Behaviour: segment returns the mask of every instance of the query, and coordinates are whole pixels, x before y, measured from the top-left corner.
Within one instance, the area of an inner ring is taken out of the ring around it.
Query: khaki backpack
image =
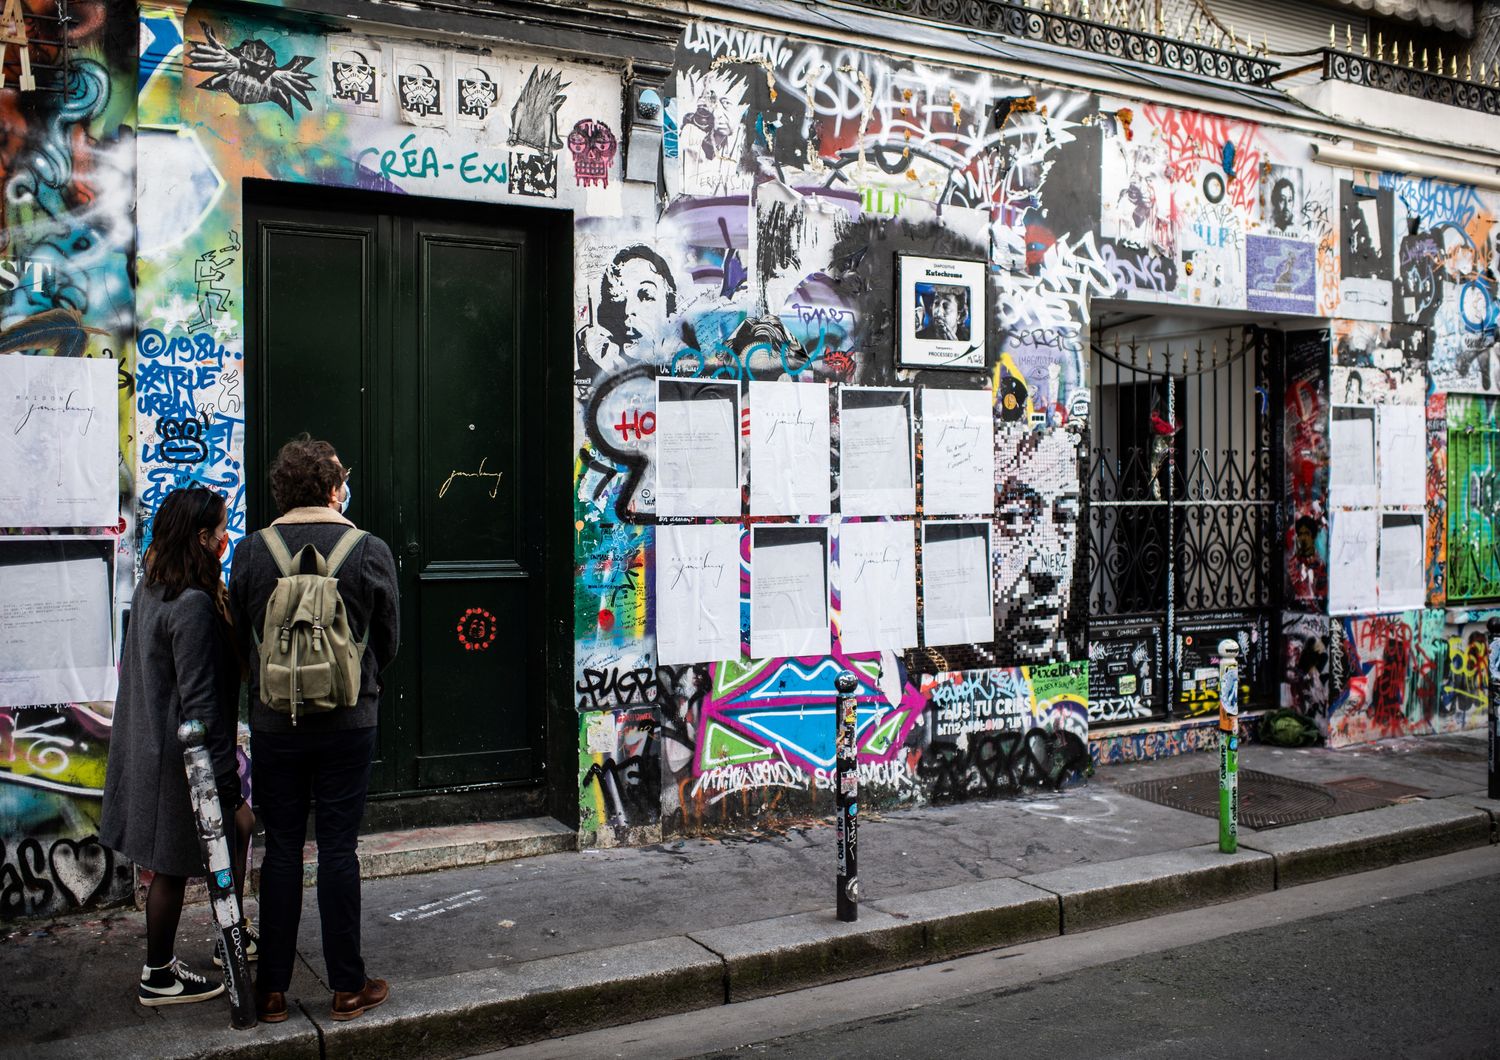
[[[339,539],[326,560],[311,543],[304,546],[294,558],[274,525],[259,533],[281,573],[267,603],[262,629],[257,639],[261,699],[274,711],[290,714],[294,726],[300,711],[322,712],[355,705],[361,686],[361,662],[367,638],[354,639],[336,577],[341,565],[365,535],[365,531],[350,528]],[[303,573],[311,565],[315,572]]]

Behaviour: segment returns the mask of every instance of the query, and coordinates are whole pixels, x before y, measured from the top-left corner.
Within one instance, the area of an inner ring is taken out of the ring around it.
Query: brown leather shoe
[[[284,992],[269,992],[262,994],[257,990],[256,997],[256,1004],[257,1016],[260,1022],[269,1023],[277,1023],[285,1021],[288,1017],[288,1008]]]
[[[363,989],[356,992],[335,991],[332,1004],[331,1017],[337,1021],[351,1020],[361,1015],[367,1010],[378,1006],[386,1000],[389,994],[389,986],[384,979],[366,979]]]

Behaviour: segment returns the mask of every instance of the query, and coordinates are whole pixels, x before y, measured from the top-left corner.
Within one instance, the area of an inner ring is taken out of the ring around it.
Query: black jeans
[[[259,904],[260,941],[257,986],[261,992],[286,992],[292,975],[303,894],[303,850],[310,804],[315,804],[315,827],[318,855],[317,892],[324,956],[330,987],[336,991],[359,991],[366,979],[360,940],[360,880],[356,849],[358,829],[365,806],[377,729],[368,728],[314,733],[253,732],[251,754],[255,808],[265,829],[266,849],[261,872]]]

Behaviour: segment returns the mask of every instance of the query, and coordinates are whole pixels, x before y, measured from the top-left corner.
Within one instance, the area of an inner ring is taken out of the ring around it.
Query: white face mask
[[[352,497],[352,488],[346,480],[344,487],[345,493],[340,505],[340,513],[347,513]]]

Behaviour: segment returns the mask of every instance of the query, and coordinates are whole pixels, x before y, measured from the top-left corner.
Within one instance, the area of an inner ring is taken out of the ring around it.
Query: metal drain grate
[[[1392,800],[1345,787],[1335,788],[1251,770],[1239,772],[1239,823],[1249,828],[1266,829],[1388,806]],[[1120,790],[1130,795],[1159,804],[1215,818],[1219,814],[1217,770],[1121,785]]]

